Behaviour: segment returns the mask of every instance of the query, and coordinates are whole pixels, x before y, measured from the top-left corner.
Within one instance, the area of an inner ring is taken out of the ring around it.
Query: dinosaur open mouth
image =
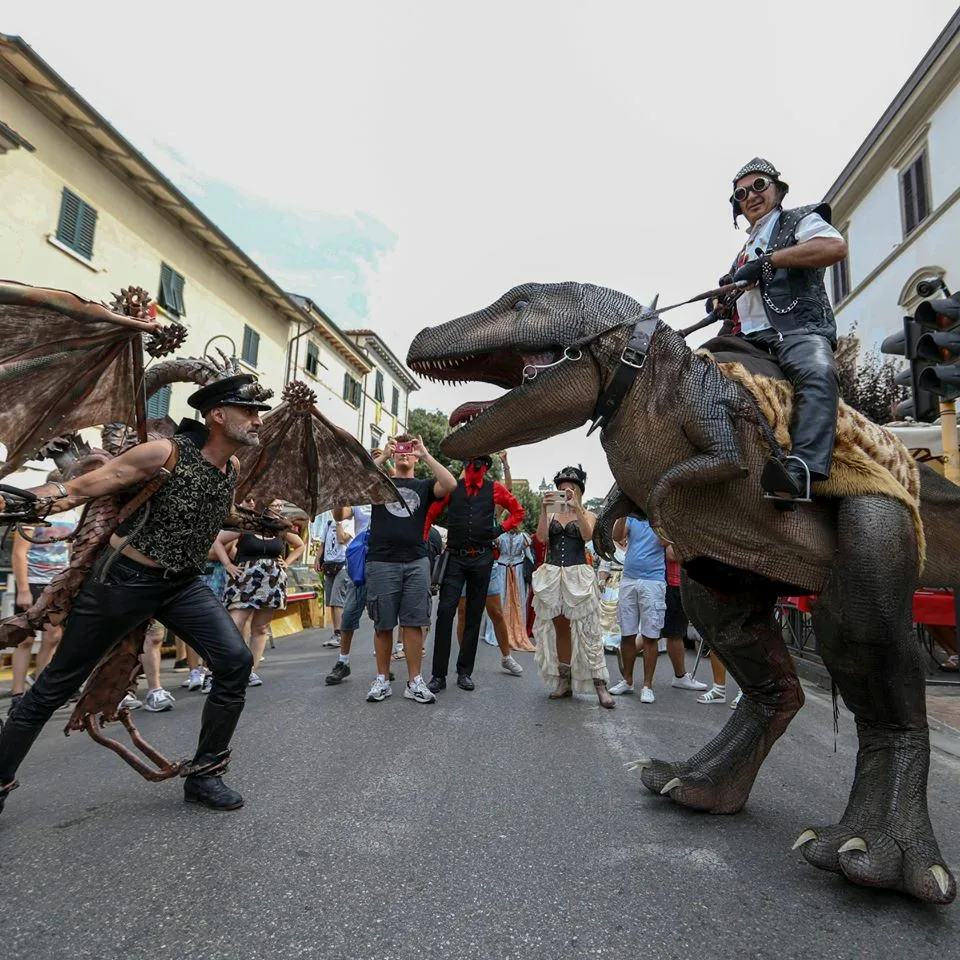
[[[409,363],[411,370],[418,374],[434,381],[450,383],[473,382],[486,382],[509,390],[522,385],[524,381],[524,370],[529,366],[544,366],[555,362],[562,354],[562,348],[526,352],[507,349],[458,357],[416,360]]]

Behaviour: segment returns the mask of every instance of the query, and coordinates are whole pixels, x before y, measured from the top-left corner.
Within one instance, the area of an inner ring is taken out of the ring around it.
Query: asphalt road
[[[764,767],[746,810],[733,818],[690,813],[648,793],[623,763],[640,756],[684,757],[697,750],[730,715],[727,706],[698,706],[694,694],[670,689],[667,658],[661,657],[655,706],[626,697],[613,712],[599,710],[593,697],[550,703],[527,654],[523,678],[506,676],[493,649],[483,646],[473,694],[450,688],[433,707],[394,697],[378,705],[363,702],[373,672],[369,633],[358,634],[353,677],[336,689],[322,683],[336,653],[321,649],[319,630],[281,640],[263,665],[264,686],[250,691],[229,779],[248,799],[242,811],[218,814],[181,803],[179,782],[153,785],[139,779],[109,752],[79,735],[63,738],[64,712],[54,718],[21,770],[21,783],[0,819],[0,957],[12,958],[410,958],[768,958],[942,957],[960,952],[960,906],[932,909],[896,894],[869,892],[809,867],[789,846],[806,826],[839,818],[853,774],[853,721],[844,714],[836,753],[828,698],[816,690]],[[960,868],[957,821],[960,760],[935,750],[931,776],[931,813],[947,861]],[[135,715],[149,741],[176,757],[193,752],[202,695],[183,693],[172,713]]]

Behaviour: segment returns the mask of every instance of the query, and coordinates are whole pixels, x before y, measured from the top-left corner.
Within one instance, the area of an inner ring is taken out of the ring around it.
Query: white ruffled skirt
[[[596,576],[592,567],[585,565],[562,567],[544,564],[533,573],[533,607],[536,614],[534,637],[536,644],[535,660],[541,678],[552,683],[559,679],[560,673],[556,645],[555,617],[564,616],[570,621],[572,652],[570,666],[574,690],[593,693],[594,680],[608,681],[609,675],[605,662],[600,621],[600,607]]]

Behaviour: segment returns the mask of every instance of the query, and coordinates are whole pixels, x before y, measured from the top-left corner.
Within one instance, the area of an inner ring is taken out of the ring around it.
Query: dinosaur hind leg
[[[815,609],[814,624],[823,658],[846,704],[855,716],[859,743],[855,776],[847,807],[838,824],[804,830],[797,842],[807,860],[816,867],[841,873],[856,884],[902,890],[930,903],[950,903],[956,895],[956,881],[946,866],[933,833],[927,806],[927,781],[930,751],[921,655],[912,627],[912,596],[916,582],[917,557],[912,519],[903,505],[884,497],[861,497],[845,500],[839,509],[839,552],[834,574]]]
[[[688,615],[744,691],[742,702],[718,735],[689,760],[674,764],[656,760],[648,761],[642,772],[643,783],[653,792],[668,794],[677,803],[715,813],[734,813],[743,808],[765,756],[803,704],[803,693],[774,614],[776,594],[770,584],[736,595],[724,595],[685,578],[683,586],[683,602]]]

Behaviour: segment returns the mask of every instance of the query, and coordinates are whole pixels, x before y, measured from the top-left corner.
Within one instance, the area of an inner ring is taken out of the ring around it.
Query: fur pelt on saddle
[[[813,484],[813,495],[823,497],[842,497],[876,494],[889,496],[904,503],[913,515],[921,564],[925,553],[925,538],[919,512],[920,481],[918,465],[903,443],[888,430],[874,423],[841,400],[839,405],[837,431],[830,478]],[[725,376],[744,385],[754,398],[761,413],[770,425],[777,443],[783,451],[789,451],[791,445],[789,429],[793,404],[793,389],[770,356],[739,337],[718,337],[706,343],[698,352],[716,362]]]

